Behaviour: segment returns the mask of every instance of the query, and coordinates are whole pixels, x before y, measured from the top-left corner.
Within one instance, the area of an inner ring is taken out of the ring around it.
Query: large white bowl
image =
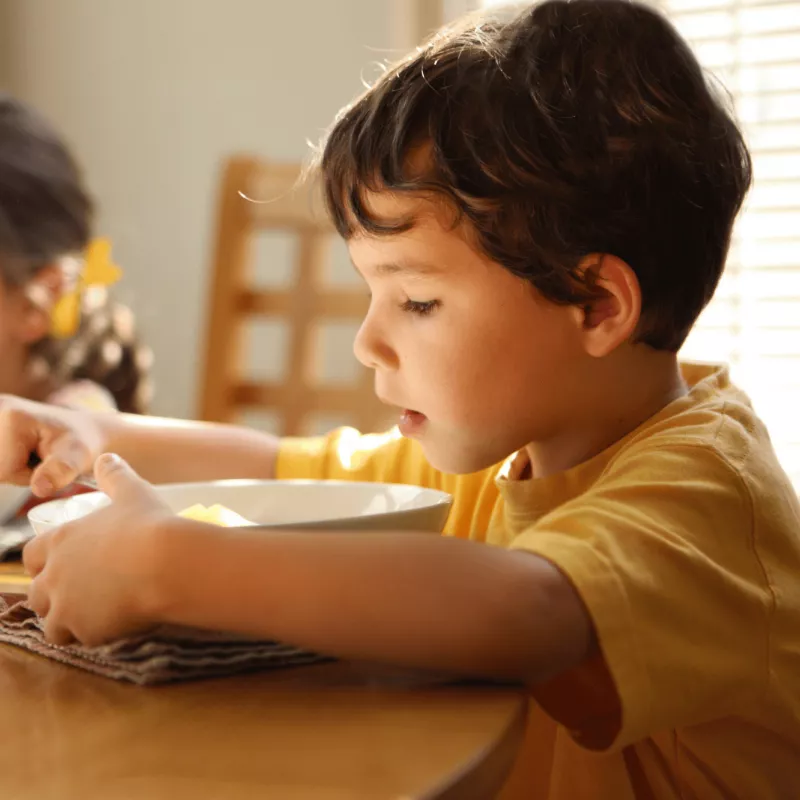
[[[208,506],[221,504],[262,528],[303,528],[343,530],[399,530],[440,533],[445,523],[452,501],[451,495],[439,491],[407,485],[337,481],[267,481],[234,480],[202,483],[159,485],[155,489],[175,514],[197,504]],[[104,493],[96,492],[52,501],[38,505],[29,511],[28,518],[35,532],[39,534],[84,516],[108,504],[110,500]]]

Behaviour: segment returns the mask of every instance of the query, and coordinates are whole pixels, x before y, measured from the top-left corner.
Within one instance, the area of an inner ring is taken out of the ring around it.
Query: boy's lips
[[[398,424],[401,433],[405,436],[410,436],[420,432],[427,422],[427,417],[422,413],[414,409],[406,408],[399,404],[391,401],[382,395],[378,395],[379,401],[389,406],[393,406],[400,410],[400,418]]]
[[[400,432],[405,436],[412,436],[421,432],[427,421],[425,415],[410,409],[404,409],[401,414],[399,425]]]

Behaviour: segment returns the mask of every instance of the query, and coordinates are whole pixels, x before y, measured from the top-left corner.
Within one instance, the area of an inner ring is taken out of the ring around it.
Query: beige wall
[[[6,89],[8,85],[12,71],[11,66],[11,53],[8,44],[10,38],[10,27],[9,23],[10,13],[10,4],[4,0],[0,0],[0,88]]]
[[[197,357],[201,345],[215,184],[220,157],[234,150],[256,151],[277,159],[298,159],[306,154],[306,139],[317,140],[337,109],[360,89],[360,74],[371,62],[388,56],[397,19],[392,0],[0,0],[4,44],[0,73],[7,71],[6,87],[45,112],[60,126],[76,148],[100,204],[99,231],[113,237],[116,258],[127,271],[120,294],[135,306],[144,333],[156,351],[157,413],[186,416],[196,411]],[[341,336],[333,362],[344,364],[351,358],[347,336]],[[268,336],[257,355],[262,362],[270,359],[277,340]]]

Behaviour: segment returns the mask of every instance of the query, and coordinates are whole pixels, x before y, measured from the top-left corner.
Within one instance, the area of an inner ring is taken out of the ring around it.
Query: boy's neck
[[[584,414],[577,414],[561,432],[546,441],[530,443],[525,449],[530,462],[528,476],[543,477],[567,470],[595,456],[634,430],[669,404],[687,393],[688,388],[682,376],[676,354],[636,348],[626,357],[608,366],[593,384],[595,389],[583,405]]]

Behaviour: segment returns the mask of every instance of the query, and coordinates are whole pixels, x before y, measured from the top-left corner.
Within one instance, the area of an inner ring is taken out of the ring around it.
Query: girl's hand
[[[161,528],[174,516],[151,487],[116,455],[100,456],[95,466],[97,485],[113,500],[110,505],[81,519],[34,538],[23,550],[24,566],[34,579],[29,590],[28,604],[45,620],[45,639],[56,644],[66,644],[74,640],[90,646],[142,631],[158,624],[159,595],[157,557]]]
[[[0,396],[0,482],[24,485],[30,483],[33,493],[40,497],[47,497],[68,486],[77,478],[91,471],[94,462],[103,449],[104,437],[99,426],[91,414],[38,403],[11,396]],[[30,454],[36,454],[41,462],[33,470],[29,466]]]

